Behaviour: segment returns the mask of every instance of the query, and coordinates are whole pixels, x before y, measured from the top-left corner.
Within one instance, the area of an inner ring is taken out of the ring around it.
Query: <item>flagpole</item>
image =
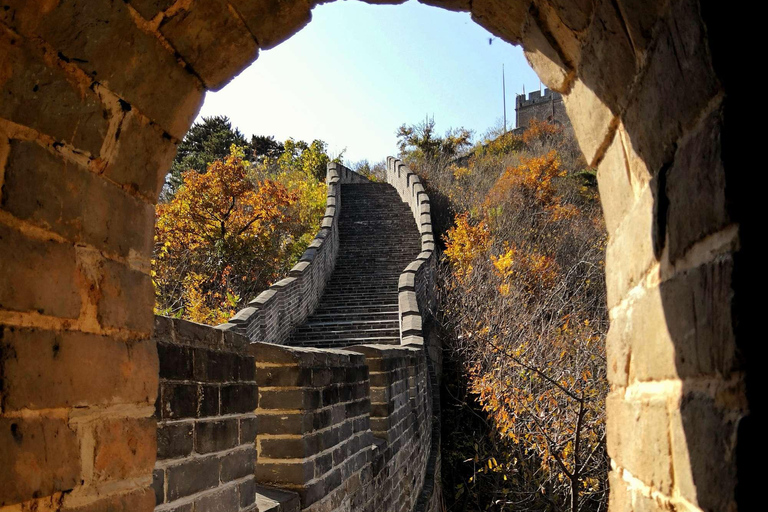
[[[503,92],[503,109],[504,129],[504,133],[508,132],[507,131],[506,108],[506,96],[505,79],[504,64],[502,64],[502,70]]]

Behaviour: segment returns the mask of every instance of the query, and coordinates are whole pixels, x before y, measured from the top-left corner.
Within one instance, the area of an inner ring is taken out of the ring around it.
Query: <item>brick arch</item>
[[[148,480],[154,460],[154,422],[150,419],[157,387],[157,353],[151,340],[153,295],[149,273],[154,205],[175,148],[194,119],[207,89],[216,90],[257,58],[258,51],[278,44],[309,23],[313,2],[302,0],[0,0],[0,408],[0,506],[28,502],[51,503],[54,510],[151,510],[154,503]],[[612,458],[611,509],[656,509],[686,504],[703,509],[724,510],[735,506],[737,426],[747,411],[744,366],[733,325],[739,320],[737,251],[741,233],[732,176],[725,171],[726,76],[719,62],[718,15],[693,0],[575,0],[430,0],[423,3],[470,13],[475,21],[508,42],[522,45],[533,68],[551,89],[562,92],[583,152],[597,171],[610,242],[607,251],[607,282],[612,324],[608,339],[608,361],[612,390],[608,400],[608,450]]]

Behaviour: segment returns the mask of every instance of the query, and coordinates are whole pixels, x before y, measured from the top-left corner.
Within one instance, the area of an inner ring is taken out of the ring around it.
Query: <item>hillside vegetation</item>
[[[224,322],[267,287],[287,274],[318,231],[325,207],[326,194],[325,175],[327,163],[331,160],[323,141],[316,140],[311,143],[289,139],[281,143],[270,137],[252,137],[250,142],[224,117],[213,117],[193,126],[181,144],[156,212],[155,242],[152,273],[156,292],[156,313],[213,325]]]
[[[558,125],[535,121],[522,135],[507,133],[478,144],[468,156],[456,158],[468,144],[463,130],[449,132],[444,138],[435,135],[433,122],[400,130],[401,156],[424,180],[433,205],[433,222],[444,243],[439,273],[438,324],[448,350],[444,391],[443,480],[449,510],[600,510],[606,508],[608,462],[605,450],[605,400],[607,389],[604,339],[607,329],[603,257],[606,237],[592,169],[587,169],[571,132]]]

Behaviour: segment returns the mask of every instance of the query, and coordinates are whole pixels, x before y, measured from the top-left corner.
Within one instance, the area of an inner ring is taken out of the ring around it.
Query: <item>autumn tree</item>
[[[235,312],[243,300],[252,298],[280,276],[287,266],[291,251],[285,249],[296,241],[288,225],[292,223],[291,209],[298,202],[298,195],[274,179],[252,179],[250,163],[245,159],[243,151],[233,146],[230,154],[222,160],[214,160],[203,174],[191,169],[184,173],[182,186],[168,203],[158,205],[157,211],[153,276],[157,292],[157,309],[159,313],[181,316],[199,322],[214,324],[223,322]]]
[[[277,158],[284,152],[284,146],[272,136],[253,135],[249,143],[240,130],[232,125],[230,119],[225,116],[203,117],[201,122],[194,123],[179,145],[177,152],[166,180],[166,184],[163,191],[162,199],[167,200],[176,192],[183,182],[183,173],[189,170],[194,170],[200,173],[206,172],[208,165],[217,160],[223,160],[228,156],[232,145],[242,148],[245,160],[258,160],[265,157],[272,158]]]
[[[366,159],[349,164],[348,166],[357,173],[365,177],[374,182],[386,182],[386,161],[383,160],[372,164]]]
[[[278,158],[285,150],[284,145],[280,142],[275,140],[274,136],[261,136],[253,135],[251,140],[250,147],[251,153],[254,159],[258,160],[264,158]]]
[[[407,158],[424,162],[434,161],[443,158],[454,158],[471,145],[472,132],[463,128],[450,129],[442,137],[436,134],[434,118],[427,118],[424,122],[412,125],[403,124],[397,130],[398,146],[401,158]]]

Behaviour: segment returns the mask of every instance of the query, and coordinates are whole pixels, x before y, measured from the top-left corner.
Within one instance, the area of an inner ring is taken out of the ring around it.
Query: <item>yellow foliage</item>
[[[485,222],[481,222],[475,225],[470,224],[468,212],[456,217],[454,226],[448,230],[445,239],[446,246],[445,255],[453,265],[457,276],[461,279],[470,275],[472,271],[472,263],[475,258],[483,254],[489,249],[491,242],[490,232]]]

